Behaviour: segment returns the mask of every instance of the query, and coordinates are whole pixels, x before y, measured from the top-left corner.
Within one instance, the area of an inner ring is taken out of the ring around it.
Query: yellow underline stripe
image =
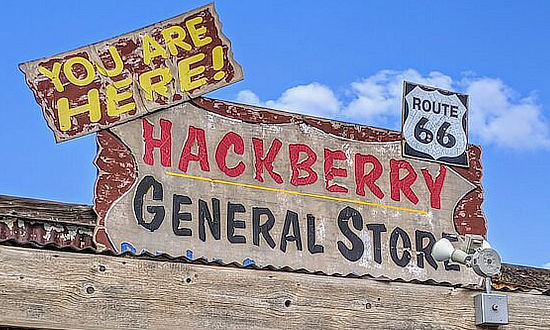
[[[335,201],[351,203],[393,210],[402,211],[427,215],[427,211],[403,207],[375,203],[371,202],[341,198],[312,193],[308,193],[275,188],[228,181],[197,176],[181,173],[167,171],[166,174],[172,176],[185,178],[221,184],[236,186],[267,191],[282,193],[293,195],[316,198]]]

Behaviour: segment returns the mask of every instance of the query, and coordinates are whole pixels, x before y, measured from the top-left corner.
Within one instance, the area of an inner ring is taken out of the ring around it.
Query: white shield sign
[[[403,122],[402,135],[404,140],[403,154],[407,156],[431,160],[461,166],[469,166],[466,152],[468,143],[467,130],[468,95],[456,93],[411,83],[404,81],[403,112]]]

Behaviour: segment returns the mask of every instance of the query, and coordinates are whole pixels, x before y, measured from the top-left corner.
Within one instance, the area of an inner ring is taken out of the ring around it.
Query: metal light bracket
[[[472,254],[476,251],[482,248],[484,240],[483,236],[479,235],[470,234],[466,234],[465,239],[462,245],[461,250],[467,253],[468,254]]]
[[[491,293],[491,281],[489,277],[485,279],[486,292],[474,296],[475,320],[476,325],[483,326],[494,326],[509,324],[508,313],[508,305],[507,296],[502,294],[495,294]]]
[[[495,326],[509,324],[508,313],[508,305],[507,296],[502,294],[495,294],[491,293],[491,277],[499,274],[501,269],[501,258],[497,251],[491,248],[490,244],[481,235],[469,234],[465,234],[464,241],[460,248],[455,248],[448,239],[442,238],[434,244],[432,251],[433,257],[438,261],[443,261],[450,260],[472,268],[475,273],[484,279],[486,292],[474,296],[475,320],[477,326]]]

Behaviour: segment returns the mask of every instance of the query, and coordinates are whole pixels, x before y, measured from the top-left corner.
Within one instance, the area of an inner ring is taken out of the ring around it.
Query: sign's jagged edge
[[[110,206],[127,193],[136,182],[137,176],[137,164],[129,148],[114,134],[107,130],[97,132],[98,152],[94,163],[98,170],[98,178],[96,182],[94,210],[99,218],[94,233],[94,241],[98,251],[110,250],[114,252],[114,248],[105,229],[105,218]],[[216,114],[250,123],[263,123],[278,124],[291,123],[298,124],[303,123],[323,131],[336,137],[368,142],[387,142],[400,141],[402,135],[398,132],[356,124],[335,121],[270,109],[200,97],[189,102],[205,110]],[[165,254],[170,259],[181,259],[192,262],[201,262],[207,264],[219,264],[223,266],[232,265],[240,267],[250,267],[258,269],[299,272],[332,276],[357,277],[368,277],[376,280],[412,282],[419,283],[432,283],[453,285],[449,282],[440,282],[430,279],[423,281],[414,279],[409,281],[399,277],[391,278],[384,276],[373,276],[366,272],[362,274],[352,273],[345,274],[337,273],[326,273],[320,270],[296,269],[286,266],[259,265],[255,263],[245,264],[245,260],[237,261],[209,260],[205,257],[189,258],[185,256],[177,257]],[[475,198],[468,198],[473,193],[482,191],[481,182],[481,163],[479,158],[481,151],[480,147],[469,145],[469,150],[476,158],[479,167],[464,169],[452,167],[459,175],[467,179],[474,178],[476,187],[465,195],[457,204],[455,208],[453,222],[458,233],[462,235],[475,226],[458,226],[456,216],[458,208],[465,205],[469,202],[474,201],[474,209],[466,210],[467,216],[461,223],[472,220],[477,213],[481,212],[481,219],[484,220],[480,202]],[[123,159],[131,156],[132,164],[125,178],[117,177],[112,169],[114,163],[124,163]],[[148,251],[141,251],[140,253],[122,252],[117,255],[133,254],[138,256],[149,255],[157,257]],[[105,148],[101,147],[109,140],[119,146],[116,148]],[[100,160],[107,158],[116,159],[108,165]],[[113,190],[107,187],[118,187],[112,196]],[[485,230],[485,221],[481,221]],[[110,181],[114,179],[116,184]]]
[[[97,154],[94,163],[98,171],[97,178],[94,189],[95,192],[93,209],[97,216],[97,222],[93,238],[98,250],[115,250],[106,232],[105,225],[106,215],[112,204],[126,194],[137,181],[137,163],[129,148],[115,135],[108,130],[104,130],[97,133],[96,137],[97,147]],[[125,164],[125,158],[131,161],[126,160],[126,163],[131,165],[126,170],[127,176],[124,178],[114,177],[118,172],[112,170],[113,165],[120,164]],[[102,160],[109,158],[114,159],[110,166]],[[115,195],[110,195],[113,191],[110,187],[118,187],[118,191],[114,191]],[[105,145],[110,145],[110,148],[104,148]],[[116,180],[116,185],[110,184]],[[119,146],[116,149],[111,146]],[[123,179],[127,180],[125,183]]]

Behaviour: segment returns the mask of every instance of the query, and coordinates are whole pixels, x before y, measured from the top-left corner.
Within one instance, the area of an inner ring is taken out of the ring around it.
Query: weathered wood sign
[[[24,72],[26,80],[42,110],[49,127],[53,130],[57,143],[116,125],[168,106],[180,103],[242,79],[242,68],[234,61],[229,40],[221,33],[221,26],[213,5],[208,5],[182,15],[118,37],[54,56],[21,64],[20,69]]]
[[[160,253],[206,260],[320,271],[329,274],[367,274],[377,277],[426,280],[455,283],[477,283],[477,277],[462,265],[436,262],[431,255],[432,245],[442,236],[455,238],[466,233],[486,234],[486,224],[481,208],[482,198],[480,148],[468,146],[470,168],[461,168],[401,157],[401,134],[395,132],[219,101],[201,97],[98,133],[98,155],[95,162],[99,170],[94,207],[99,221],[95,235],[97,245],[120,252],[126,251]]]

